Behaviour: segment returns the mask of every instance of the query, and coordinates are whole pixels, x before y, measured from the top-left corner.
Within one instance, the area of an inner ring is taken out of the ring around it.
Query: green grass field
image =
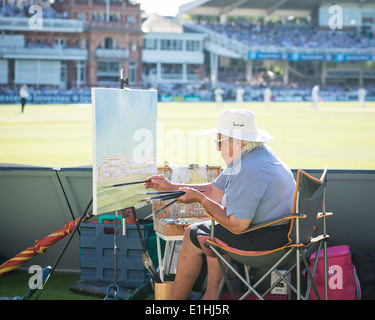
[[[34,293],[30,300],[34,300],[38,297],[38,300],[97,300],[101,298],[99,297],[77,294],[71,291],[70,287],[76,283],[80,279],[80,274],[58,273],[53,273],[39,297],[38,296],[40,292],[38,291]],[[28,282],[31,276],[29,273],[16,270],[0,278],[0,297],[14,298],[15,297],[23,297],[27,292],[29,288],[28,286]]]
[[[317,110],[312,109],[309,102],[276,102],[267,108],[261,103],[246,102],[243,108],[256,112],[258,128],[268,130],[276,139],[267,144],[292,168],[320,168],[327,166],[331,169],[375,169],[375,102],[368,102],[365,108],[360,108],[358,102],[322,102]],[[0,162],[6,162],[56,167],[65,167],[92,164],[92,114],[91,105],[26,105],[25,114],[20,114],[20,105],[0,105]],[[215,103],[177,103],[158,103],[158,147],[158,164],[163,165],[165,160],[173,164],[182,164],[195,163],[224,166],[211,139],[199,137],[200,130],[215,127],[219,112],[223,109],[217,108]],[[226,102],[222,108],[236,108],[235,103]]]

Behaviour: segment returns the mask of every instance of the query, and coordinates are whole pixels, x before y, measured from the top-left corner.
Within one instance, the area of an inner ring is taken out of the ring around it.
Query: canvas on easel
[[[136,181],[143,181],[149,176],[157,173],[156,138],[157,103],[157,90],[152,90],[93,88],[92,93],[93,117],[93,214],[98,215],[135,206],[141,197],[145,197],[139,194],[145,191],[143,184],[139,184],[119,186],[113,186]]]

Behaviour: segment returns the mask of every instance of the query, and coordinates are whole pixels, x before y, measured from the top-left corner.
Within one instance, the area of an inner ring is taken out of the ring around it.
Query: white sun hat
[[[248,141],[261,142],[267,142],[274,139],[267,131],[257,129],[255,118],[255,114],[251,111],[236,109],[229,109],[221,111],[219,118],[216,128],[206,130],[201,133],[201,136],[210,134],[217,133],[237,139]]]

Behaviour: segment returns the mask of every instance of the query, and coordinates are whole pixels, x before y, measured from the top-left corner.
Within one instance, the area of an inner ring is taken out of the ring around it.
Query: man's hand
[[[144,185],[146,189],[152,188],[157,190],[158,191],[163,191],[174,190],[175,186],[167,179],[163,176],[165,175],[153,175],[155,176],[151,176],[146,179]]]
[[[176,202],[187,203],[202,202],[205,197],[203,194],[196,189],[187,187],[186,187],[179,188],[179,191],[182,191],[186,193],[182,196],[176,199],[178,201]]]

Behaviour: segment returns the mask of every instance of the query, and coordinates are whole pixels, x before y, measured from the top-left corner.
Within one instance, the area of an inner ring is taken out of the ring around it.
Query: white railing
[[[36,59],[71,60],[86,60],[88,56],[88,52],[86,49],[70,48],[63,48],[59,47],[53,48],[48,47],[42,48],[15,47],[14,47],[0,47],[0,57],[4,58],[23,59],[21,58],[30,59]]]
[[[196,74],[187,74],[186,77],[188,81],[199,81],[200,79],[200,75]]]
[[[0,17],[0,30],[25,31],[61,32],[80,33],[84,31],[83,22],[78,20],[72,19],[54,19],[44,18],[40,21],[42,21],[41,28],[37,25],[33,25],[33,21],[32,18],[20,17]]]
[[[162,73],[161,75],[162,79],[167,80],[181,80],[183,79],[183,75],[181,72],[180,74],[174,73]]]
[[[95,52],[95,56],[99,58],[128,58],[129,56],[129,50],[125,49],[96,49]]]

